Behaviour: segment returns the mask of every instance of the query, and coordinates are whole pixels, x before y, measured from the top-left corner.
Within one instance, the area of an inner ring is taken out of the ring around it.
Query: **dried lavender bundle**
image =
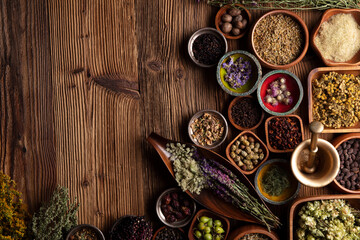
[[[332,8],[336,8],[345,9],[355,8],[359,9],[360,8],[359,4],[360,0],[340,0],[342,1],[336,0],[207,0],[207,4],[215,6],[221,7],[228,4],[240,4],[244,5],[247,9],[273,9],[275,8],[293,10],[324,10]]]

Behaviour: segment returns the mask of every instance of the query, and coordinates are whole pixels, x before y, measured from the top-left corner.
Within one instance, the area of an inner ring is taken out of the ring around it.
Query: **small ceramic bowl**
[[[271,204],[276,205],[282,205],[287,203],[295,198],[298,194],[301,185],[293,175],[291,170],[290,161],[283,159],[271,159],[266,162],[258,168],[254,180],[254,184],[255,188],[258,193],[263,199],[265,201]],[[271,196],[265,192],[261,183],[265,173],[272,166],[278,166],[285,171],[288,175],[287,179],[288,179],[290,183],[290,187],[284,190],[282,194],[278,196]]]
[[[226,10],[233,8],[233,6],[231,5],[226,5],[221,8],[220,9],[217,13],[215,19],[215,23],[216,29],[220,32],[228,39],[239,39],[243,37],[248,31],[250,29],[251,23],[251,15],[249,11],[243,5],[239,4],[236,4],[234,5],[242,9],[241,15],[248,21],[246,28],[242,30],[241,31],[240,35],[236,36],[231,34],[232,33],[223,33],[220,28],[221,19],[223,15],[228,11]]]
[[[157,236],[160,232],[166,228],[169,228],[165,226],[164,226],[160,228],[154,233],[152,240],[155,240]],[[183,230],[184,229],[178,228],[172,230],[179,231],[183,234],[184,238],[184,240],[186,236]]]
[[[272,115],[278,116],[282,116],[290,114],[297,110],[301,103],[303,98],[304,92],[302,84],[299,78],[294,74],[288,71],[284,70],[275,70],[265,74],[259,84],[257,91],[257,95],[258,101],[261,107],[268,113]],[[264,99],[267,94],[267,90],[270,86],[271,83],[280,78],[286,78],[286,85],[289,92],[290,90],[293,101],[291,104],[287,105],[280,103],[276,106],[266,102]]]
[[[230,233],[228,238],[226,239],[231,240],[238,240],[248,234],[262,234],[266,236],[272,240],[279,240],[279,238],[277,234],[273,231],[269,232],[265,227],[257,225],[246,225],[238,228]]]
[[[216,214],[208,210],[204,209],[200,210],[200,212],[199,210],[193,219],[189,228],[188,236],[189,240],[196,240],[193,231],[197,224],[200,217],[205,216],[212,218],[214,220],[220,220],[223,226],[224,231],[225,231],[223,235],[225,237],[222,239],[227,239],[230,229],[230,223],[228,219],[219,215]]]
[[[86,224],[82,224],[74,227],[68,234],[66,238],[66,240],[70,240],[71,239],[70,237],[74,235],[74,234],[82,229],[86,228],[90,229],[97,234],[98,239],[101,240],[105,240],[105,238],[103,234],[100,229],[92,225]]]
[[[208,27],[197,30],[190,38],[188,44],[188,52],[190,57],[195,64],[201,67],[211,67],[216,66],[217,63],[216,63],[209,65],[204,64],[199,62],[195,57],[193,51],[193,44],[196,38],[204,34],[211,34],[218,38],[221,42],[222,41],[225,47],[224,55],[227,52],[228,48],[227,39],[222,35],[223,34],[214,28]]]
[[[226,155],[230,162],[234,164],[243,174],[248,175],[249,175],[255,172],[267,159],[269,155],[269,151],[266,146],[257,135],[250,131],[243,131],[227,146],[226,151]],[[250,136],[254,138],[256,142],[260,143],[260,148],[262,149],[265,156],[263,160],[256,165],[253,170],[249,171],[246,171],[239,167],[238,166],[236,162],[230,157],[231,146],[242,136],[246,135],[244,136]]]
[[[227,122],[225,118],[220,112],[213,110],[201,110],[193,115],[193,116],[190,120],[188,126],[188,132],[189,136],[193,143],[204,148],[208,149],[212,149],[217,147],[221,145],[225,140],[227,136],[228,132],[228,126]],[[193,131],[191,127],[195,120],[201,117],[204,113],[207,113],[212,115],[218,119],[223,127],[224,127],[223,137],[219,140],[215,142],[211,145],[205,145],[207,146],[200,145],[198,141],[191,135],[193,135]]]
[[[262,66],[272,69],[287,69],[295,65],[301,61],[305,55],[307,51],[309,44],[309,34],[308,29],[305,23],[298,15],[293,12],[286,10],[274,10],[265,14],[257,20],[251,29],[250,34],[250,43],[252,51],[256,56],[259,60]],[[261,21],[266,17],[272,15],[279,15],[277,14],[281,14],[289,16],[293,19],[299,24],[302,29],[304,40],[302,53],[292,62],[284,65],[276,65],[268,62],[261,58],[259,54],[257,52],[255,48],[254,41],[254,34],[255,30],[259,23]]]
[[[343,66],[341,67],[348,66],[356,66],[360,65],[360,49],[358,52],[353,58],[345,62],[335,62],[331,60],[327,59],[325,59],[317,47],[314,42],[315,38],[318,34],[322,24],[327,21],[333,16],[337,14],[343,13],[346,14],[351,14],[355,19],[358,25],[360,25],[360,9],[329,9],[324,12],[320,21],[317,26],[314,27],[311,36],[311,45],[317,55],[321,58],[325,65],[330,67],[339,66]]]
[[[235,104],[240,101],[246,98],[252,99],[255,101],[256,101],[253,97],[249,95],[250,96],[240,96],[233,99],[229,106],[228,111],[228,118],[231,124],[236,128],[242,131],[246,130],[248,131],[253,130],[259,127],[261,123],[263,120],[265,113],[264,115],[264,110],[263,112],[259,106],[259,111],[261,111],[261,116],[259,122],[255,125],[249,128],[246,128],[235,123],[235,121],[232,116],[232,109]]]
[[[360,139],[360,133],[352,133],[348,134],[342,135],[333,140],[332,143],[336,149],[343,143],[349,140],[354,139]],[[332,185],[335,189],[344,193],[356,194],[360,194],[360,189],[356,190],[352,190],[342,186],[335,178],[332,184]],[[351,159],[342,159],[344,160],[339,159],[342,161],[348,161]],[[343,164],[341,164],[340,167],[340,172],[341,170],[341,166],[343,166]]]
[[[234,96],[245,96],[250,94],[254,92],[258,86],[260,80],[262,75],[262,69],[260,64],[256,57],[249,52],[240,50],[236,50],[225,54],[219,61],[217,68],[217,81],[221,88],[227,93]],[[226,74],[226,70],[221,66],[230,56],[234,58],[234,61],[240,57],[247,61],[250,61],[251,67],[251,76],[247,83],[240,88],[236,89],[230,87],[230,85],[226,82],[224,78]]]
[[[195,214],[196,210],[196,205],[194,201],[188,196],[186,196],[190,203],[191,215],[187,217],[182,220],[173,222],[171,223],[167,221],[163,213],[162,214],[161,205],[162,205],[161,201],[163,197],[167,194],[175,192],[185,194],[187,193],[183,192],[180,188],[171,188],[166,190],[158,197],[156,204],[156,212],[160,220],[166,225],[173,228],[178,228],[183,227],[190,223]]]
[[[302,136],[301,141],[304,141],[304,131],[302,119],[297,115],[289,115],[285,116],[273,116],[268,118],[265,122],[265,128],[266,140],[267,146],[270,152],[278,153],[282,153],[293,152],[294,149],[288,149],[282,150],[276,149],[273,147],[272,146],[269,139],[269,132],[268,125],[271,120],[276,118],[287,117],[294,118],[299,122],[301,134]]]

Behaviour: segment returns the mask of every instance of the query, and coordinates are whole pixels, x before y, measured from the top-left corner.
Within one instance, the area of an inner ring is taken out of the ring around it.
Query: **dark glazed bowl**
[[[100,229],[92,225],[86,224],[80,224],[82,225],[78,225],[73,228],[68,234],[66,238],[66,240],[70,240],[71,239],[70,237],[74,234],[80,230],[84,228],[89,228],[93,230],[97,235],[99,240],[105,240],[105,238],[103,234]]]

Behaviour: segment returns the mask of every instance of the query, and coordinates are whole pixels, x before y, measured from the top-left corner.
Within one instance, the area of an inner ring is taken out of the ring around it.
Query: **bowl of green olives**
[[[189,230],[188,236],[189,240],[219,240],[226,239],[228,235],[230,228],[230,224],[229,220],[210,211],[205,209],[201,209],[203,210],[198,211],[193,219],[191,224]]]

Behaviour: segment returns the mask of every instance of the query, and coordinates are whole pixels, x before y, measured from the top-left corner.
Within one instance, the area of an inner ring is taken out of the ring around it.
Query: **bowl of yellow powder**
[[[360,9],[329,9],[324,13],[320,22],[317,27],[314,28],[312,35],[312,39],[311,43],[314,50],[327,66],[355,66],[360,65]]]

